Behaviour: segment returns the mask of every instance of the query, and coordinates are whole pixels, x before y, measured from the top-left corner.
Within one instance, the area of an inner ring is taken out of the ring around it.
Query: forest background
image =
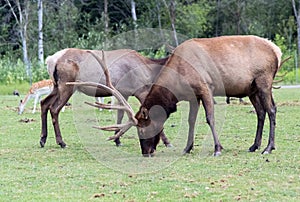
[[[2,0],[0,4],[0,83],[7,85],[27,82],[31,83],[42,79],[49,78],[44,62],[44,58],[64,48],[73,47],[85,49],[106,49],[108,41],[117,35],[139,29],[152,28],[172,30],[174,43],[169,45],[177,45],[176,35],[181,34],[190,38],[212,37],[226,35],[256,35],[270,39],[282,49],[283,58],[292,57],[281,69],[281,74],[286,73],[284,83],[291,84],[300,83],[299,59],[300,29],[300,1],[290,0],[186,0],[84,0]],[[139,50],[146,56],[158,58],[166,56],[169,51],[165,44],[160,47],[151,47],[147,50]]]

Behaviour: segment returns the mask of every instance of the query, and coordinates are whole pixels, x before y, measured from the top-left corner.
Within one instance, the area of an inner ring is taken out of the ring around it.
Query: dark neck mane
[[[151,89],[144,102],[142,106],[149,110],[153,106],[158,105],[164,108],[167,115],[168,118],[169,116],[169,115],[177,110],[176,105],[178,101],[178,100],[172,92],[166,88],[154,84]]]

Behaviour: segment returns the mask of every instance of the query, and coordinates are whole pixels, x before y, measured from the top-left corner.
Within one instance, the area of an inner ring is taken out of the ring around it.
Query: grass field
[[[72,107],[67,108],[60,116],[60,122],[63,138],[69,147],[62,149],[56,145],[52,125],[49,118],[49,134],[45,148],[39,148],[40,128],[40,113],[31,114],[32,103],[28,104],[24,114],[17,116],[17,107],[20,98],[4,94],[0,98],[1,127],[0,134],[0,201],[178,201],[299,201],[300,195],[300,89],[280,89],[273,92],[278,107],[276,133],[276,148],[271,155],[261,155],[260,151],[267,145],[268,131],[268,120],[264,130],[263,141],[261,150],[253,153],[246,152],[253,142],[256,128],[256,116],[253,112],[251,104],[238,104],[236,100],[230,105],[225,105],[225,98],[217,98],[216,112],[217,126],[221,142],[224,148],[221,156],[213,157],[213,141],[203,113],[203,107],[199,112],[194,150],[191,154],[183,156],[181,154],[187,139],[187,118],[188,104],[180,103],[178,107],[178,112],[174,113],[165,124],[165,130],[174,147],[166,148],[160,143],[155,158],[143,158],[140,151],[139,144],[135,129],[131,129],[122,139],[123,147],[116,148],[113,142],[104,141],[110,134],[96,130],[91,126],[112,124],[115,119],[115,112],[104,111],[100,112],[81,103],[85,100],[94,100],[78,93],[71,99]],[[131,102],[137,109],[138,103],[132,98]]]

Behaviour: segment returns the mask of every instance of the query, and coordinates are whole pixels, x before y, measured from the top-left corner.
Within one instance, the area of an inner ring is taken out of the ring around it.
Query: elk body
[[[24,99],[20,101],[18,109],[18,114],[22,114],[26,105],[30,99],[34,99],[34,106],[32,112],[33,113],[35,113],[36,109],[36,106],[41,97],[41,96],[50,94],[53,88],[53,84],[52,80],[42,80],[35,83],[33,83]]]
[[[67,82],[81,81],[86,82],[93,82],[105,84],[106,79],[100,66],[95,58],[91,53],[101,56],[103,52],[94,50],[90,51],[70,48],[62,50],[47,58],[46,61],[49,74],[54,84],[54,88],[50,95],[41,101],[41,112],[42,126],[40,143],[41,147],[44,147],[47,137],[47,116],[49,109],[52,117],[52,121],[56,137],[56,141],[61,147],[65,147],[66,145],[62,139],[58,117],[59,117],[59,113],[62,108],[76,90],[80,91],[89,96],[102,97],[111,96],[112,94],[105,90],[92,87],[66,85]],[[159,59],[157,60],[145,58],[133,50],[121,49],[123,50],[105,51],[105,55],[109,72],[111,76],[112,83],[116,88],[127,100],[129,96],[134,96],[141,102],[143,102],[155,78],[166,61],[166,59]],[[124,112],[119,110],[117,123],[121,123]],[[162,132],[161,136],[166,146],[170,145],[167,139]],[[118,146],[120,143],[119,139],[114,140]]]
[[[184,153],[189,153],[193,147],[194,141],[194,128],[200,102],[201,100],[205,110],[206,120],[211,129],[214,141],[214,155],[220,155],[222,148],[215,127],[213,96],[249,97],[257,113],[257,128],[254,143],[248,150],[252,153],[261,146],[263,128],[266,114],[268,114],[270,124],[268,145],[261,153],[270,153],[275,147],[274,139],[275,131],[276,107],[272,95],[272,83],[281,63],[281,50],[269,40],[254,36],[224,36],[224,37],[193,39],[186,41],[177,47],[169,58],[135,117],[138,122],[138,131],[142,153],[147,156],[152,155],[156,148],[158,134],[162,131],[164,123],[171,113],[176,112],[176,104],[180,101],[188,101],[190,108],[188,121],[189,125],[188,138]]]

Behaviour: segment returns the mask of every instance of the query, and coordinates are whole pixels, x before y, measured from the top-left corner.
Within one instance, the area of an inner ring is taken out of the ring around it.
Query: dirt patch
[[[279,106],[300,106],[300,100],[295,100],[293,101],[279,102],[275,105]]]
[[[20,119],[19,122],[26,123],[34,122],[37,120],[35,120],[31,118],[32,119],[26,118],[22,119]]]

